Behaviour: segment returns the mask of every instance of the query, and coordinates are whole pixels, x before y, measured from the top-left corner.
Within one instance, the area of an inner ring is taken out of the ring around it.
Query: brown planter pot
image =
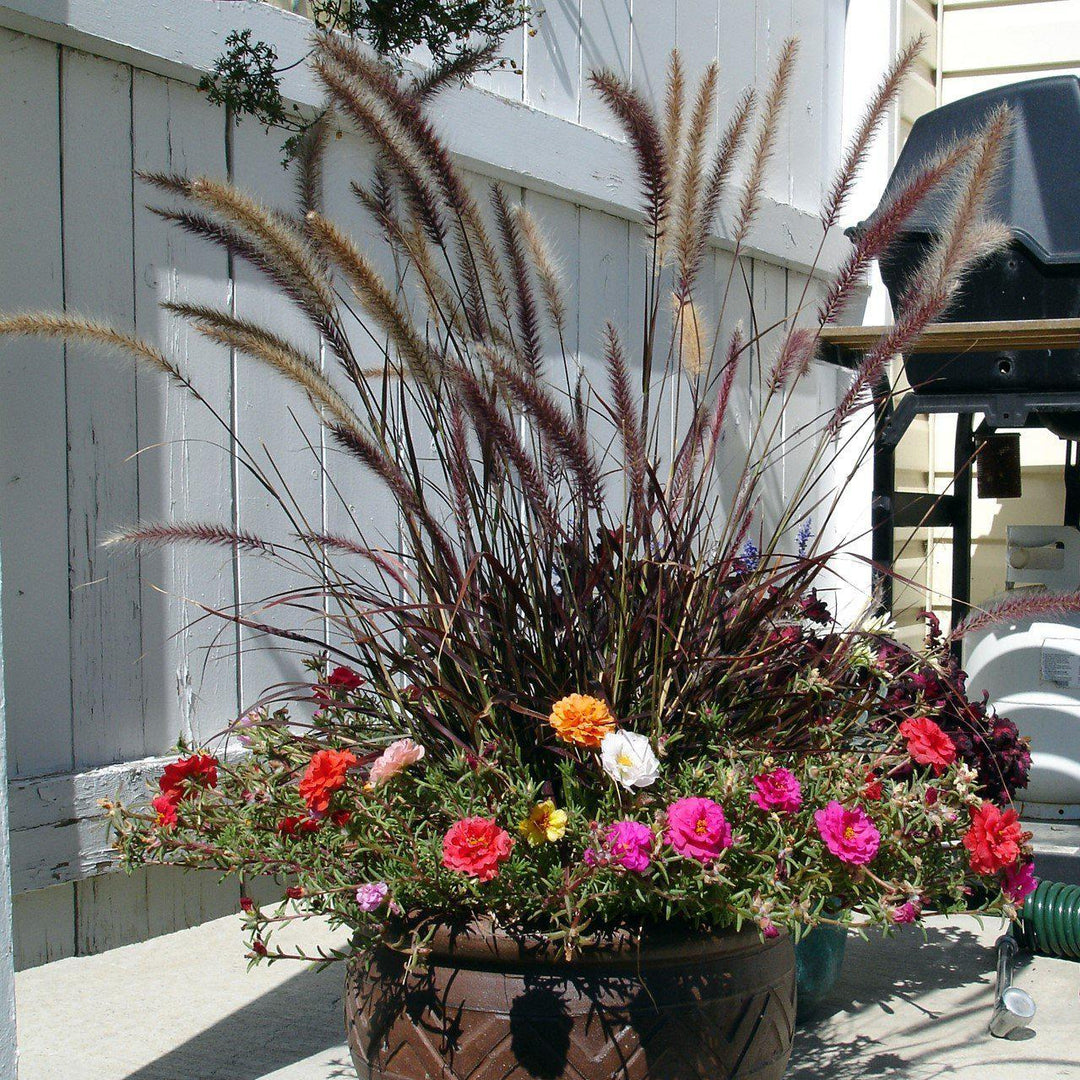
[[[791,1048],[795,1011],[795,954],[787,934],[762,943],[756,930],[714,935],[653,931],[638,946],[625,937],[584,953],[570,962],[546,945],[475,928],[438,934],[424,962],[406,976],[404,956],[388,948],[379,949],[369,963],[356,958],[348,966],[345,999],[346,1024],[353,1061],[361,1080],[609,1080],[721,1080],[732,1077],[778,1080],[784,1074]]]

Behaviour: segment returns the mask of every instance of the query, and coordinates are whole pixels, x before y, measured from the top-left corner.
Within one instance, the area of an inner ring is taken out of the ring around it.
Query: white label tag
[[[1064,639],[1044,639],[1041,650],[1041,681],[1063,688],[1080,688],[1080,654],[1077,650],[1080,646],[1080,642]]]

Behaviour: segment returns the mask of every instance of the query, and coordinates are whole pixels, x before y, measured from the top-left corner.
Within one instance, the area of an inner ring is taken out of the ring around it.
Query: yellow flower
[[[532,847],[547,842],[557,841],[565,835],[568,817],[566,810],[557,809],[553,801],[546,800],[533,807],[529,814],[519,823],[519,830]]]
[[[594,697],[576,694],[572,694],[556,702],[548,721],[562,740],[591,748],[598,748],[604,736],[615,730],[616,720],[604,702]]]

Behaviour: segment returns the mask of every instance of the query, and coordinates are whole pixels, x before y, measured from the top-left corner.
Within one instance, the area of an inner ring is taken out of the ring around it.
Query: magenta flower
[[[892,921],[896,924],[910,924],[916,922],[921,912],[921,904],[916,900],[910,900],[892,909],[891,915]]]
[[[753,777],[753,782],[757,790],[750,795],[750,800],[764,811],[776,811],[784,813],[791,813],[797,811],[802,803],[801,785],[793,773],[785,768],[776,768],[770,772]]]
[[[627,870],[643,874],[649,867],[654,839],[654,835],[650,827],[638,821],[624,820],[612,824],[605,835],[605,845],[612,862]]]
[[[697,797],[687,797],[677,800],[668,807],[665,841],[679,853],[703,863],[708,863],[718,858],[721,852],[732,845],[732,833],[721,806],[713,800]]]
[[[1018,862],[1004,871],[1004,880],[1002,886],[1003,893],[1014,904],[1021,904],[1030,893],[1034,892],[1038,884],[1038,880],[1034,875],[1034,869],[1033,862],[1029,861],[1024,863]]]
[[[384,881],[362,884],[356,891],[356,901],[361,910],[365,912],[374,912],[385,902],[389,893],[389,887]]]
[[[866,813],[860,807],[846,808],[834,799],[823,809],[816,811],[814,817],[819,832],[829,851],[842,862],[853,865],[865,865],[871,862],[877,854],[881,838],[880,833]]]

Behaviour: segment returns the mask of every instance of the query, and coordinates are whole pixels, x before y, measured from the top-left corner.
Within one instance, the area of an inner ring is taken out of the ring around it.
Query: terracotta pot
[[[756,930],[713,935],[652,931],[638,944],[623,935],[568,962],[551,946],[473,927],[463,931],[439,933],[423,962],[406,975],[405,956],[383,946],[368,960],[357,958],[349,963],[345,997],[346,1024],[353,1061],[361,1080],[555,1080],[721,1080],[732,1077],[778,1080],[784,1073],[791,1048],[795,1011],[795,969],[792,942],[786,934],[762,943]]]

